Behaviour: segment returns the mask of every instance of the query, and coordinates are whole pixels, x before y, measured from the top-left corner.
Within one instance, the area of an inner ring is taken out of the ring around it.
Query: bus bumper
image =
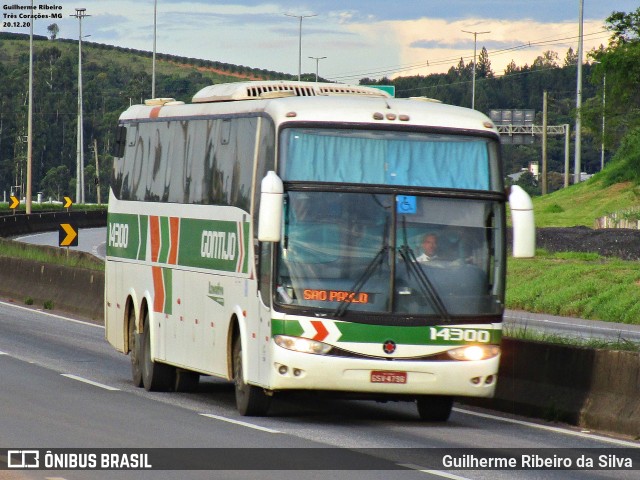
[[[492,397],[495,390],[500,356],[478,361],[430,361],[371,359],[354,358],[309,354],[292,351],[274,345],[269,377],[269,389],[274,391],[283,390],[314,390],[348,392],[388,395],[443,395],[481,397]]]

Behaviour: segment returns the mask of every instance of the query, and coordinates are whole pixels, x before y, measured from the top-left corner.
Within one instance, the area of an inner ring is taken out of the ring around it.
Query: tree
[[[69,183],[71,176],[69,169],[66,166],[62,165],[50,169],[41,181],[41,187],[45,196],[50,196],[54,197],[59,201]]]
[[[504,73],[507,75],[519,72],[520,68],[516,65],[513,59],[512,59],[505,69]]]
[[[591,82],[601,88],[606,74],[607,102],[606,108],[609,127],[608,132],[617,132],[616,145],[620,142],[624,135],[635,128],[640,128],[640,7],[635,12],[628,14],[620,12],[615,12],[607,20],[607,29],[614,33],[608,48],[590,52],[590,56],[598,62],[592,67]]]
[[[519,179],[514,183],[524,189],[528,194],[532,196],[541,194],[541,190],[537,180],[533,174],[528,171],[524,171]]]
[[[483,46],[478,59],[476,66],[476,75],[481,78],[494,78],[494,73],[491,68],[491,62],[490,62],[487,49]]]
[[[532,67],[535,68],[557,68],[558,64],[557,62],[559,58],[558,53],[554,51],[548,50],[541,55],[537,57],[534,61]]]
[[[637,41],[640,36],[640,7],[635,12],[627,13],[615,11],[606,20],[607,24],[608,24],[606,28],[613,33],[611,41],[611,45],[616,46],[631,42]]]
[[[47,27],[47,31],[49,32],[49,36],[52,41],[56,39],[59,32],[59,28],[57,24],[53,23]]]
[[[566,67],[570,66],[577,65],[578,59],[577,53],[575,53],[573,49],[570,47],[567,52],[566,57],[565,55],[564,66]]]

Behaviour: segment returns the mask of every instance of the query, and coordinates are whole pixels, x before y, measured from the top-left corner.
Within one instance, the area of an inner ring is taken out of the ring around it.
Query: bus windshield
[[[284,130],[281,137],[281,163],[280,172],[283,179],[289,181],[329,182],[478,190],[502,191],[502,180],[497,168],[497,143],[487,138],[458,135],[449,135],[406,132],[373,131],[344,129],[290,128]]]
[[[360,193],[290,191],[286,194],[284,235],[280,244],[276,302],[289,306],[328,309],[338,317],[348,312],[390,313],[444,317],[501,313],[503,298],[501,267],[501,237],[498,233],[501,219],[498,201],[436,198],[424,196]]]

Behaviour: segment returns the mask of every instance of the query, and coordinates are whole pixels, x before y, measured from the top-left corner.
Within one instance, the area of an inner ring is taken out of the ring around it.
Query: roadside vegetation
[[[595,253],[549,252],[538,250],[534,259],[509,258],[507,278],[507,308],[517,310],[622,323],[640,324],[640,263],[612,258],[602,257]]]
[[[592,81],[603,81],[606,74],[607,94],[607,118],[614,119],[607,130],[605,140],[615,153],[603,170],[588,181],[534,199],[534,209],[537,228],[583,226],[594,228],[596,219],[609,214],[639,211],[640,203],[640,91],[638,83],[640,76],[640,8],[633,13],[614,12],[607,20],[607,28],[612,34],[608,47],[588,54],[597,62]],[[594,253],[551,253],[539,250],[533,259],[509,259],[507,278],[507,308],[623,323],[640,323],[640,263],[609,257],[602,257]]]
[[[93,255],[62,248],[31,245],[0,238],[0,257],[18,258],[30,261],[61,265],[77,268],[83,268],[93,270],[104,271],[104,262]]]
[[[586,338],[570,337],[563,335],[540,331],[533,329],[528,329],[525,327],[517,327],[505,326],[503,332],[505,336],[514,339],[533,341],[573,347],[577,347],[637,352],[640,351],[640,344],[625,339],[621,336],[613,340],[600,339],[596,338]]]

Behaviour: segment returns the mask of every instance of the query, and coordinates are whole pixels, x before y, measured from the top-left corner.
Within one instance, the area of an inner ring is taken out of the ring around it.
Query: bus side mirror
[[[528,194],[519,186],[513,185],[509,194],[509,201],[511,212],[511,217],[513,228],[513,257],[522,258],[530,258],[535,256],[535,226],[532,200]]]
[[[266,242],[279,242],[281,239],[281,226],[283,211],[283,182],[274,171],[269,171],[263,179],[261,183],[261,192],[259,214],[258,240]]]

